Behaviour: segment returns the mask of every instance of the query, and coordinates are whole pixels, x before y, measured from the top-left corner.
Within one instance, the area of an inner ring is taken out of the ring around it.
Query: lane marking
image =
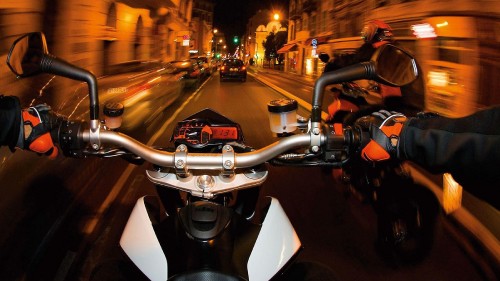
[[[163,125],[151,138],[147,143],[148,146],[150,146],[163,134],[166,129],[177,117],[180,113],[186,106],[191,100],[199,95],[200,91],[206,83],[210,80],[211,80],[211,77],[210,77],[194,92],[193,92],[189,98],[185,100],[185,101],[171,116]]]

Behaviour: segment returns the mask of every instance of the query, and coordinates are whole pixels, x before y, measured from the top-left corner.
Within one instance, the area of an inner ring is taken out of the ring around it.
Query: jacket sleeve
[[[14,96],[4,96],[0,95],[0,146],[7,145],[13,151],[18,141],[21,130],[21,112],[20,103],[18,98]]]
[[[401,134],[400,150],[400,157],[409,160],[434,173],[441,173],[450,172],[456,180],[466,188],[470,186],[475,189],[496,187],[500,186],[500,106],[482,110],[463,118],[425,117],[410,118]]]

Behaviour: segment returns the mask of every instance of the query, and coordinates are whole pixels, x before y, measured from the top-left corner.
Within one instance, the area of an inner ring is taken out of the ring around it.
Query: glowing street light
[[[273,17],[274,19],[274,20],[278,21],[280,17],[281,16],[277,13],[275,13]]]
[[[212,44],[212,49],[214,49],[214,54],[217,54],[217,47],[219,43],[222,43],[222,39],[220,39],[218,43],[216,40],[217,38],[215,37],[218,32],[218,30],[219,29],[215,28],[212,30],[213,36],[213,37],[211,41],[210,41]],[[215,49],[213,45],[215,44]]]

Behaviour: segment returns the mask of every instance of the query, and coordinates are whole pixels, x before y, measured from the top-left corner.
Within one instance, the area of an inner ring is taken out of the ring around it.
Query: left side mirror
[[[7,64],[13,73],[20,77],[26,77],[41,73],[40,63],[43,56],[48,54],[48,50],[44,34],[40,32],[32,32],[24,35],[16,40],[13,44],[7,57]]]

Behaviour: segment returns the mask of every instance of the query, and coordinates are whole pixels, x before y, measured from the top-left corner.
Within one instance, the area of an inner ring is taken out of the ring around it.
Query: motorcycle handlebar
[[[98,147],[90,148],[97,152],[103,144],[115,145],[155,165],[183,170],[196,169],[221,170],[231,170],[241,168],[247,168],[259,165],[277,157],[282,154],[294,149],[311,146],[313,139],[318,138],[311,133],[305,133],[287,136],[265,147],[249,152],[237,153],[228,145],[224,146],[221,153],[190,153],[185,145],[178,146],[175,152],[170,152],[153,148],[140,142],[125,134],[99,127],[96,133],[91,131],[85,122],[66,121],[59,127],[58,140],[62,150],[66,156],[75,157],[85,156],[85,150],[89,144],[98,144]],[[319,136],[321,149],[329,151],[345,151],[355,143],[357,139],[352,128],[347,128],[341,133],[336,133],[326,129]],[[341,162],[341,157],[328,157],[331,162]]]

